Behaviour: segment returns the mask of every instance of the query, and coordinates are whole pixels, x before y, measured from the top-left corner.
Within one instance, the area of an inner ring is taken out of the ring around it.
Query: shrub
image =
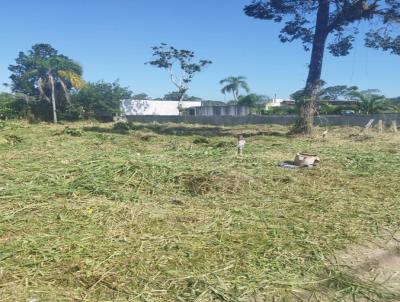
[[[117,131],[121,131],[122,132],[131,130],[131,125],[129,123],[125,122],[118,122],[113,125],[113,130]]]
[[[207,138],[203,137],[198,137],[193,140],[193,144],[209,144],[209,140]]]
[[[29,109],[29,105],[27,101],[24,97],[20,95],[16,95],[8,93],[0,93],[0,117],[3,119],[24,118],[27,116]]]

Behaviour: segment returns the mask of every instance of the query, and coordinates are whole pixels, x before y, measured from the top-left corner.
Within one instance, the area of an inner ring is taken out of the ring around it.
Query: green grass
[[[365,298],[386,301],[399,298],[378,286],[352,277],[330,263],[335,253],[349,246],[368,241],[388,232],[395,232],[400,226],[400,206],[398,194],[400,187],[400,134],[372,134],[369,140],[358,141],[351,138],[361,129],[337,127],[330,129],[329,139],[286,136],[287,128],[278,126],[217,127],[170,125],[133,125],[130,130],[120,126],[93,124],[47,125],[43,124],[31,125],[20,122],[3,122],[0,129],[0,301],[26,301],[33,298],[42,301],[247,301],[300,301],[299,293],[313,293],[322,301]],[[316,170],[287,170],[276,167],[279,162],[292,159],[298,151],[317,153],[323,161]],[[247,143],[244,157],[236,158],[235,142],[237,134],[245,134]]]

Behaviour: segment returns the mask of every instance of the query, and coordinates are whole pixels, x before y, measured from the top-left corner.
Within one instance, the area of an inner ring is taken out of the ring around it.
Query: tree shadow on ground
[[[225,128],[217,126],[201,126],[185,125],[143,124],[130,124],[130,130],[137,131],[151,131],[160,135],[185,136],[200,136],[211,137],[234,136],[243,135],[244,137],[261,136],[267,136],[286,137],[289,135],[285,132],[271,131],[266,131],[254,129],[242,128]],[[85,131],[103,133],[124,134],[128,134],[129,130],[93,126],[95,127],[84,127],[83,130]]]

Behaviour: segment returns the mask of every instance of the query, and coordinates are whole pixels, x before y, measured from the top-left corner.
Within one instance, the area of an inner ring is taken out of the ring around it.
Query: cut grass
[[[211,127],[174,125],[126,125],[73,124],[65,131],[65,125],[30,125],[20,122],[5,122],[0,130],[0,301],[23,301],[36,298],[40,301],[254,301],[261,298],[270,301],[299,301],[298,290],[306,290],[327,301],[367,297],[379,301],[395,300],[397,296],[369,282],[353,278],[329,264],[330,257],[347,246],[369,240],[387,231],[396,231],[400,225],[400,214],[398,193],[400,186],[400,136],[393,134],[373,135],[369,140],[353,141],[351,134],[358,134],[359,128],[331,128],[329,139],[286,136],[287,128],[278,126]],[[311,170],[285,170],[276,166],[280,161],[291,160],[298,151],[317,153],[322,159],[321,167]],[[245,134],[247,143],[244,156],[236,158],[235,142],[238,134]],[[18,143],[10,143],[10,137],[18,137]]]

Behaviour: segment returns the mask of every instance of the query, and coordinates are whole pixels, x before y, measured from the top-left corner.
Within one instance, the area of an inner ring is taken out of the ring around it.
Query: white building
[[[270,107],[280,107],[289,105],[294,104],[294,101],[289,99],[281,99],[275,98],[268,102],[266,108],[268,109]]]
[[[123,115],[151,115],[172,116],[176,116],[180,114],[178,109],[179,101],[154,100],[139,100],[127,99],[121,101],[121,110]],[[184,101],[181,103],[183,109],[201,106],[201,101]]]

